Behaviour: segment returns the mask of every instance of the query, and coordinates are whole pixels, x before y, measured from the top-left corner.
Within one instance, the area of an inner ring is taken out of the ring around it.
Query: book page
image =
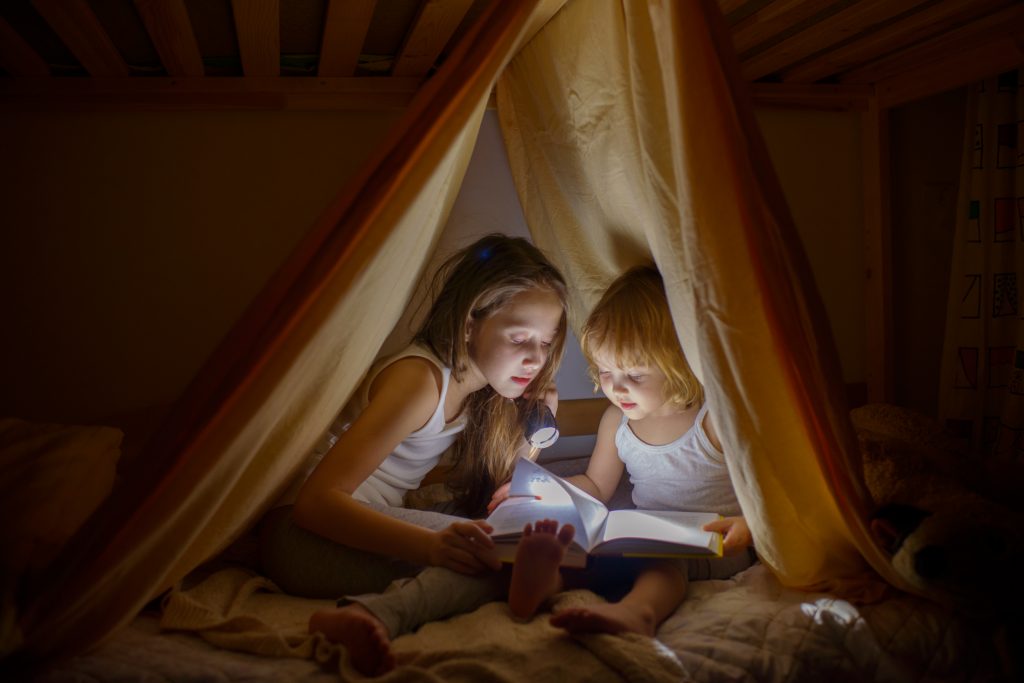
[[[509,491],[509,496],[523,496],[528,501],[538,496],[540,500],[532,500],[533,507],[516,511],[514,519],[510,510],[497,520],[504,526],[514,520],[518,523],[524,515],[535,514],[543,515],[520,522],[517,531],[521,532],[525,523],[547,518],[557,520],[561,523],[572,523],[576,530],[575,541],[586,549],[591,548],[601,536],[604,521],[608,513],[607,508],[599,501],[577,487],[530,460],[520,458],[515,467]],[[514,499],[510,499],[496,509],[487,521],[496,527],[492,535],[498,535],[498,528],[492,520],[507,503]]]
[[[609,512],[603,503],[570,482],[560,478],[555,477],[570,497],[578,513],[581,525],[576,527],[577,531],[582,528],[585,532],[586,538],[585,547],[589,549],[601,541]]]
[[[504,536],[518,536],[522,534],[525,525],[544,519],[555,519],[561,524],[569,523],[578,529],[582,528],[582,521],[574,505],[570,501],[569,497],[565,495],[562,503],[551,503],[550,499],[538,500],[528,497],[508,499],[498,506],[486,520],[494,528],[490,536],[497,538]]]
[[[608,515],[602,541],[611,541],[617,539],[638,539],[685,545],[697,548],[714,549],[720,544],[720,534],[701,530],[703,525],[721,518],[717,513],[707,513],[672,511],[616,510]]]

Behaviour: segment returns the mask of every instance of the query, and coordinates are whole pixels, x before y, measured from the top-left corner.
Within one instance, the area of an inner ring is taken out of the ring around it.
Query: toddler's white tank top
[[[615,441],[619,456],[624,463],[633,487],[632,497],[636,508],[654,510],[677,510],[715,512],[725,516],[742,515],[723,455],[709,440],[702,424],[707,411],[706,402],[698,412],[693,426],[675,441],[662,445],[650,445],[639,439],[629,426],[628,419],[624,414],[616,434]]]

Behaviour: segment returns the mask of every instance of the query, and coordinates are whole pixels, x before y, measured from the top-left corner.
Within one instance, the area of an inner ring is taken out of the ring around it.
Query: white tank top
[[[369,401],[369,387],[380,371],[396,361],[408,357],[420,357],[428,360],[441,370],[442,380],[439,401],[434,413],[423,427],[406,438],[395,449],[355,491],[353,497],[364,502],[375,502],[400,507],[407,492],[418,488],[422,480],[438,463],[442,454],[450,447],[465,426],[464,418],[461,414],[451,422],[444,423],[444,405],[450,382],[451,369],[445,366],[428,350],[418,345],[412,345],[401,352],[378,364],[364,381],[359,393],[360,412]]]
[[[448,423],[444,422],[444,406],[452,372],[429,350],[414,343],[402,351],[376,363],[363,381],[354,398],[316,446],[307,464],[305,476],[300,477],[279,501],[279,504],[293,503],[301,486],[344,431],[348,429],[352,419],[363,411],[369,402],[369,390],[374,380],[384,368],[403,358],[422,357],[440,368],[442,379],[439,402],[432,415],[424,426],[406,437],[378,467],[353,493],[353,499],[401,507],[406,492],[418,488],[422,480],[438,463],[442,454],[450,447],[465,426],[463,415]]]
[[[640,440],[628,425],[628,418],[624,415],[615,436],[616,446],[633,485],[632,499],[637,508],[652,510],[679,510],[713,512],[729,517],[742,514],[726,465],[723,453],[714,447],[701,424],[708,410],[705,403],[698,412],[693,426],[675,441],[662,445],[650,445]]]

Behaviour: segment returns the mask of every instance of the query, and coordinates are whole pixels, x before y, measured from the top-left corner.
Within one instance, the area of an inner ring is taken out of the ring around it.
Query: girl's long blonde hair
[[[601,387],[594,355],[600,350],[611,355],[621,367],[656,366],[667,378],[666,389],[669,401],[682,408],[703,404],[704,391],[683,354],[672,319],[662,277],[655,267],[649,266],[637,266],[625,272],[608,287],[584,324],[580,337],[581,348],[588,362],[588,369],[597,389]]]
[[[468,321],[483,321],[498,311],[520,292],[540,289],[552,292],[562,304],[563,312],[546,361],[529,386],[532,395],[528,402],[542,401],[545,390],[553,381],[562,357],[567,326],[566,318],[567,290],[562,275],[535,246],[524,239],[492,233],[455,253],[442,265],[434,276],[433,289],[438,292],[414,340],[432,351],[452,372],[453,379],[460,380],[469,367]],[[517,452],[524,442],[517,405],[486,386],[467,397],[463,410],[467,427],[451,448],[453,471],[446,484],[464,510],[471,513],[481,509],[497,484],[510,477]]]

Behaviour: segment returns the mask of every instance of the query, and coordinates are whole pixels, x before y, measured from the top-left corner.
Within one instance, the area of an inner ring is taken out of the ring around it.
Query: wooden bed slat
[[[894,107],[984,79],[1000,72],[1018,68],[1024,64],[1024,29],[1015,35],[999,37],[991,40],[981,40],[976,45],[965,45],[962,51],[928,63],[878,83],[876,89],[881,107]]]
[[[855,35],[860,32],[893,16],[921,4],[925,0],[871,0],[853,4],[806,29],[754,55],[742,62],[742,73],[747,80],[754,80],[788,67],[799,61]]]
[[[392,76],[423,76],[427,74],[472,4],[472,0],[427,0],[421,6],[416,18],[395,60],[392,71]]]
[[[1006,5],[1006,0],[977,0],[968,4],[962,0],[942,0],[896,22],[785,71],[782,75],[783,82],[811,83],[827,76],[843,72],[874,57],[908,47],[962,24],[965,20],[984,15]]]
[[[738,54],[746,52],[788,28],[813,16],[834,4],[834,0],[775,0],[735,24],[732,29],[734,46]]]
[[[280,12],[278,0],[231,0],[239,49],[245,76],[266,77],[280,75]]]
[[[726,15],[740,8],[748,2],[748,0],[718,0],[719,7],[723,15]]]
[[[190,77],[201,77],[205,75],[202,59],[185,4],[182,0],[135,0],[135,5],[166,70],[169,76]]]
[[[839,79],[844,83],[871,83],[883,81],[943,59],[949,56],[957,56],[968,49],[998,40],[1001,36],[1011,36],[1024,30],[1024,5],[1016,3],[1000,11],[990,14],[929,40],[850,71]]]
[[[50,77],[51,73],[48,65],[36,52],[7,22],[4,18],[0,16],[0,64],[10,75],[18,77]]]
[[[360,54],[373,16],[376,0],[329,0],[321,46],[318,68],[318,75],[324,77],[349,77],[355,74]]]
[[[68,49],[91,75],[97,77],[128,77],[130,73],[128,67],[90,7],[85,0],[32,0],[32,4],[38,13],[62,40]]]

